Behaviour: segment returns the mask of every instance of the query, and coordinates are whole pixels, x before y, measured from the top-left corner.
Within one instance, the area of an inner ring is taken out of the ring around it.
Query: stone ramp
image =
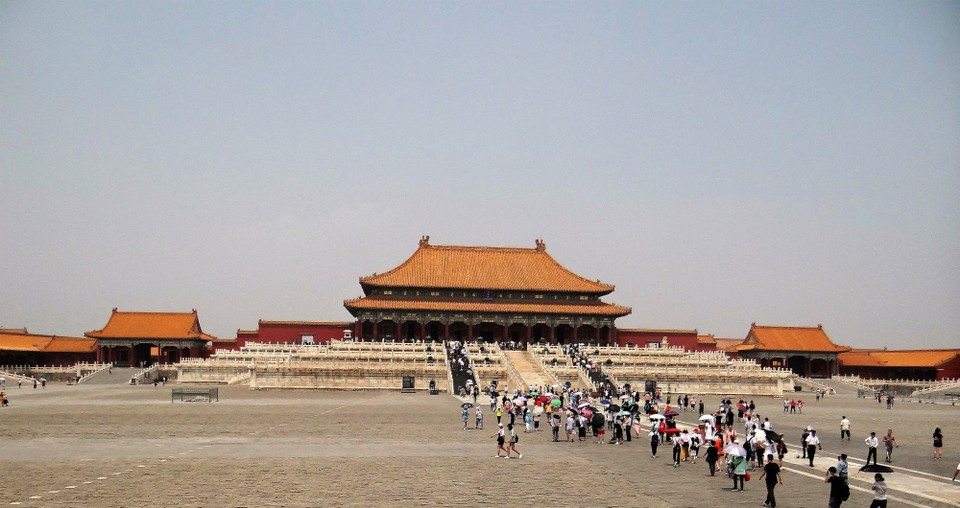
[[[524,387],[535,386],[549,387],[555,384],[560,384],[556,377],[546,371],[543,367],[530,351],[504,351],[504,356],[507,362],[511,364],[524,383]]]
[[[142,370],[138,368],[120,367],[114,367],[111,369],[104,370],[83,380],[82,384],[87,385],[129,384],[132,377]]]

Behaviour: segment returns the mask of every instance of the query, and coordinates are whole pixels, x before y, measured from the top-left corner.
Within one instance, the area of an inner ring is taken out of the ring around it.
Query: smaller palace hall
[[[443,246],[430,244],[428,235],[420,239],[419,247],[406,261],[389,271],[360,278],[364,296],[344,302],[344,306],[356,319],[353,336],[365,340],[393,339],[450,340],[513,342],[520,345],[535,341],[554,343],[590,342],[604,345],[616,343],[615,319],[630,314],[631,309],[602,301],[602,297],[613,292],[614,286],[580,276],[564,267],[549,255],[543,240],[537,240],[533,248]]]

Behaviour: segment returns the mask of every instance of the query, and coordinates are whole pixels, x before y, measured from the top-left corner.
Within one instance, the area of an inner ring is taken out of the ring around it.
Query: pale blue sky
[[[436,244],[532,247],[541,236],[554,258],[576,272],[618,286],[606,300],[634,308],[620,327],[693,328],[722,337],[745,337],[750,324],[823,325],[834,341],[859,347],[960,347],[960,2],[918,2],[59,2],[2,0],[0,12],[0,325],[73,336],[104,325],[112,309],[198,311],[206,332],[228,337],[262,319],[350,320],[341,300],[361,295],[357,277],[389,269],[407,259],[424,233]]]

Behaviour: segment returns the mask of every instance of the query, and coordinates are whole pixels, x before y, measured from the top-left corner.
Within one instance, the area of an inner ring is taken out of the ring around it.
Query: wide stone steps
[[[507,361],[510,362],[523,381],[525,387],[530,386],[542,386],[547,387],[559,383],[556,378],[545,370],[529,351],[505,351],[504,355]]]

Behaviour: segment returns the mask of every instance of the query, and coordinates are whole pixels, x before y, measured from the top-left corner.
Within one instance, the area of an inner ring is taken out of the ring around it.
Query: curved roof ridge
[[[423,237],[417,250],[402,263],[387,272],[374,274],[360,278],[361,285],[405,287],[429,287],[459,289],[558,291],[607,294],[614,290],[615,286],[586,278],[568,269],[549,254],[543,241],[538,239],[534,248],[442,245],[430,245],[427,237]]]

